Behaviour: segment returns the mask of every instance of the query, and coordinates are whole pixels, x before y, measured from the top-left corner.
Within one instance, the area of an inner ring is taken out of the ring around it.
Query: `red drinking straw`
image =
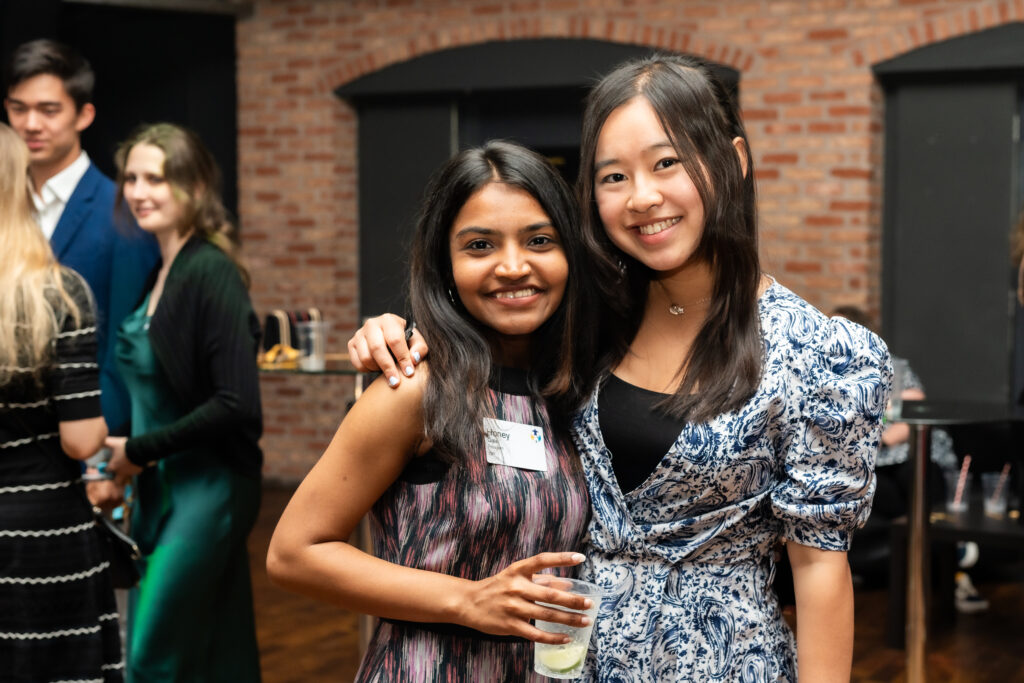
[[[1011,465],[1009,462],[1006,462],[1003,467],[998,481],[991,498],[992,503],[994,504],[999,500],[1002,489],[1008,477]]]
[[[958,505],[961,501],[971,460],[971,455],[967,454],[964,458],[957,484],[953,504]]]

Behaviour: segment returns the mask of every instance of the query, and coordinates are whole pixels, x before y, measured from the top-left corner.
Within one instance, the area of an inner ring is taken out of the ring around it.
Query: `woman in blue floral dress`
[[[758,256],[753,159],[735,102],[702,61],[683,56],[656,56],[622,64],[590,92],[584,117],[578,189],[584,227],[619,267],[609,276],[603,263],[593,263],[604,285],[606,354],[600,384],[574,424],[593,507],[584,576],[607,588],[584,678],[601,681],[796,681],[799,658],[801,682],[849,680],[853,638],[853,592],[846,554],[852,533],[868,516],[874,487],[873,462],[891,379],[891,363],[884,343],[866,329],[840,318],[830,319],[761,271]],[[774,549],[784,542],[793,569],[799,639],[787,627],[772,587]],[[349,346],[367,364],[375,338],[394,319],[372,325]],[[395,377],[394,365],[381,357],[374,362]],[[410,347],[422,356],[427,346],[418,337]],[[401,368],[411,351],[395,349]]]

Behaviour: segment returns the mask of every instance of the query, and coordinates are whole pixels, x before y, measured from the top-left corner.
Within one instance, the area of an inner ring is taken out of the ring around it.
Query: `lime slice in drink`
[[[551,649],[547,648],[538,650],[537,655],[538,661],[546,668],[556,673],[565,673],[571,671],[579,666],[586,655],[588,645],[584,643],[572,643]]]

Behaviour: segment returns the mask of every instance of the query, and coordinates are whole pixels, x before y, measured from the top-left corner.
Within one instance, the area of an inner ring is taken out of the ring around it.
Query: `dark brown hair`
[[[60,78],[66,91],[73,101],[77,111],[92,100],[95,77],[88,61],[76,50],[64,44],[49,39],[40,39],[21,44],[16,48],[8,62],[4,73],[6,91],[29,79],[39,75],[47,74]]]
[[[704,204],[705,220],[696,255],[710,266],[713,276],[712,303],[688,357],[679,359],[682,381],[676,393],[661,405],[669,415],[701,422],[742,405],[756,390],[760,380],[762,346],[756,297],[761,276],[757,244],[757,225],[753,162],[747,137],[735,103],[704,61],[690,56],[654,55],[626,62],[604,77],[588,95],[584,117],[578,187],[584,230],[624,266],[621,285],[605,289],[609,307],[607,370],[622,359],[639,328],[653,271],[615,247],[604,231],[594,197],[595,154],[601,130],[610,113],[638,96],[646,99],[657,115]],[[745,174],[732,141],[738,136],[746,147],[747,166]]]

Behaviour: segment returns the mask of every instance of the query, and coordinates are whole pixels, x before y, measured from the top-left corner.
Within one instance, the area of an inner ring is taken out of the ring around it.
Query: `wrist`
[[[125,441],[124,450],[126,459],[133,465],[144,470],[150,463],[145,460],[145,456],[143,454],[139,454],[134,446],[134,441],[130,439]]]
[[[465,579],[452,577],[454,580],[452,589],[444,591],[440,608],[443,622],[466,626],[470,626],[466,618],[467,612],[466,605],[470,603],[469,592],[475,582]]]

